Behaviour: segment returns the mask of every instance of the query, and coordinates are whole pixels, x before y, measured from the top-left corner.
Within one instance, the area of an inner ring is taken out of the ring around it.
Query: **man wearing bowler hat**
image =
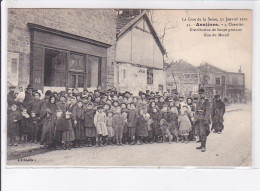
[[[199,89],[199,99],[196,105],[196,109],[194,119],[195,124],[197,127],[198,132],[197,132],[200,138],[201,144],[201,146],[195,148],[201,150],[201,152],[205,152],[206,150],[206,143],[207,137],[209,134],[210,130],[209,126],[210,122],[210,111],[209,102],[205,99],[204,90],[205,89]]]

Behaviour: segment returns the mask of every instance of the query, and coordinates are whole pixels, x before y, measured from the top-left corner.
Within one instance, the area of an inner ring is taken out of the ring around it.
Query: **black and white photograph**
[[[234,10],[180,10],[174,9],[66,8],[8,8],[7,15],[7,82],[6,86],[7,102],[5,110],[7,114],[6,124],[3,128],[6,138],[6,162],[8,166],[42,167],[46,166],[69,167],[180,167],[187,166],[210,167],[252,167],[252,19],[252,10],[246,9]]]

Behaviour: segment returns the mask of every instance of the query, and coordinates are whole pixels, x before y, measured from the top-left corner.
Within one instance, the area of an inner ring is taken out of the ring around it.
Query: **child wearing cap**
[[[108,110],[106,120],[106,124],[108,132],[108,145],[112,145],[112,140],[114,136],[114,130],[112,126],[113,114],[114,113],[110,110]]]
[[[91,103],[90,103],[86,105],[86,108],[84,114],[84,121],[85,133],[87,140],[87,147],[92,147],[95,142],[96,133],[96,129],[94,123],[94,117],[96,112],[93,108],[93,104]]]
[[[12,104],[11,107],[11,111],[8,115],[7,117],[8,121],[7,126],[7,130],[9,141],[9,146],[17,146],[17,142],[19,134],[19,123],[21,119],[22,121],[22,116],[20,112],[17,110],[17,106],[16,104]]]
[[[98,106],[97,111],[94,117],[94,122],[96,129],[97,133],[96,142],[97,140],[96,144],[97,148],[99,146],[103,146],[102,139],[103,137],[103,140],[107,140],[106,139],[108,135],[106,124],[106,115],[103,109],[103,106]]]

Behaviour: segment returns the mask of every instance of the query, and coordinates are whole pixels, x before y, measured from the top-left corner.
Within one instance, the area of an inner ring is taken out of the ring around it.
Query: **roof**
[[[180,60],[177,62],[170,62],[172,63],[168,66],[167,70],[174,70],[172,71],[176,73],[179,72],[193,73],[197,73],[197,68],[191,64],[186,61],[181,59],[182,60]]]
[[[146,11],[143,11],[141,14],[128,16],[124,15],[122,15],[118,16],[116,21],[117,29],[117,38],[118,38],[122,35],[131,27],[136,23],[142,18],[145,18],[153,36],[162,53],[165,54],[166,52],[166,51],[163,45],[159,39],[158,35],[155,30],[148,16]]]
[[[204,63],[199,66],[197,67],[199,68],[203,67],[210,66],[210,68],[212,68],[218,71],[225,73],[226,73],[228,72],[215,66],[211,65],[207,63]]]

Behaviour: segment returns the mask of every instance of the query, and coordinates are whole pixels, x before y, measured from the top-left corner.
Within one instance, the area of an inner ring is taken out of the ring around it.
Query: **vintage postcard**
[[[221,167],[252,166],[252,105],[252,10],[206,10],[138,9],[36,8],[9,8],[7,14],[7,92],[6,123],[5,130],[8,166],[27,166],[40,167],[44,166],[73,167],[180,167],[186,166]]]

